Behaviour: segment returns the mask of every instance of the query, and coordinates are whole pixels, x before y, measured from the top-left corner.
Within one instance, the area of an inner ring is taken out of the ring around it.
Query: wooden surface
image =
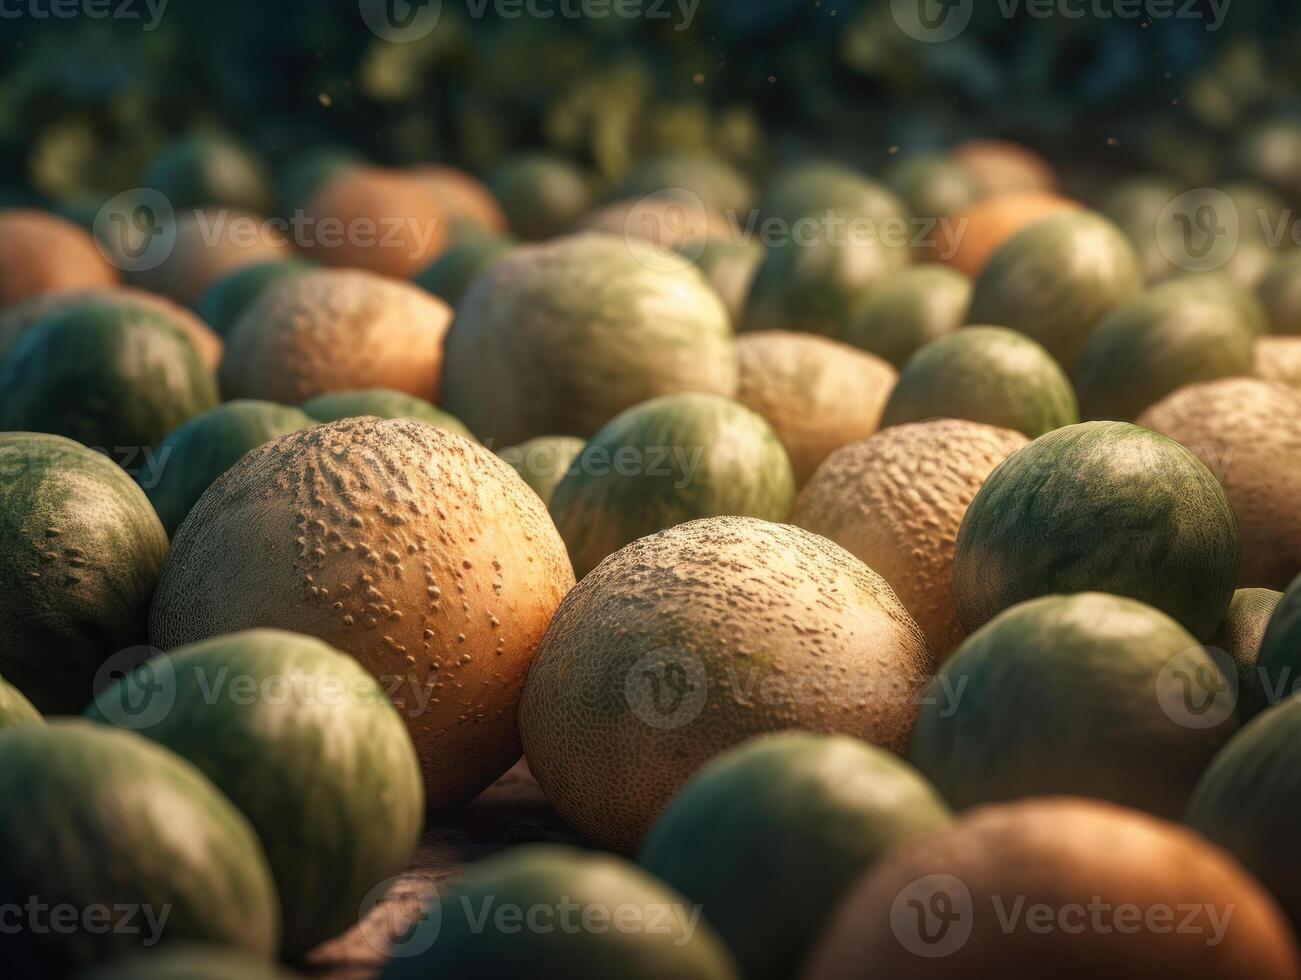
[[[343,980],[373,980],[388,961],[386,937],[401,934],[443,883],[455,877],[466,864],[509,847],[532,842],[577,843],[579,839],[552,810],[522,761],[473,803],[427,828],[410,867],[403,875],[376,893],[376,901],[361,923],[347,933],[317,949],[300,968],[307,976]]]

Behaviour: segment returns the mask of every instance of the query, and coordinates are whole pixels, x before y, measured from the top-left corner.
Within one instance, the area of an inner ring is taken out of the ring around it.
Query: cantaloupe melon
[[[117,271],[98,250],[91,236],[82,228],[53,214],[29,209],[0,209],[0,310],[39,295],[114,286],[119,278]]]
[[[496,199],[486,184],[468,172],[447,165],[422,165],[411,169],[409,173],[437,198],[447,219],[454,226],[469,226],[496,233],[504,232],[507,227],[506,217]]]

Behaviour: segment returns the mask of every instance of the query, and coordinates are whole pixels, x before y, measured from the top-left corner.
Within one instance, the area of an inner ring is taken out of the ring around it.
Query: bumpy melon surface
[[[1156,433],[1125,423],[1094,422],[1065,427],[1041,437],[1008,458],[987,479],[965,514],[955,550],[953,593],[958,615],[969,633],[1008,607],[1038,596],[1086,591],[1101,591],[1137,599],[1171,615],[1200,641],[1210,636],[1224,618],[1238,578],[1240,554],[1239,532],[1231,505],[1213,474],[1182,446]]]
[[[1242,543],[1242,560],[1238,586],[1284,589],[1301,570],[1301,427],[1301,392],[1276,384],[1244,378],[1231,378],[1185,387],[1152,406],[1138,419],[1138,424],[1172,438],[1192,451],[1220,481],[1237,517]]]
[[[952,565],[957,536],[967,507],[993,469],[1028,442],[1020,433],[965,421],[937,420],[895,427],[833,453],[800,494],[791,522],[833,540],[885,578],[922,629],[935,653],[942,658],[960,643],[965,634],[952,598]]]
[[[1007,976],[1135,979],[1175,975],[1206,980],[1285,980],[1301,969],[1295,943],[1279,910],[1261,886],[1226,855],[1183,827],[1111,805],[1061,797],[1009,805],[981,807],[939,833],[901,846],[859,880],[825,934],[805,976],[809,980],[855,980],[869,974],[901,980],[951,980]]]
[[[5,936],[5,967],[18,977],[56,977],[139,950],[147,943],[207,942],[239,948],[269,959],[279,950],[279,908],[265,855],[247,820],[198,770],[179,757],[135,734],[71,719],[44,726],[25,726],[0,733],[0,900],[24,909],[34,900],[49,908],[67,905],[88,917],[92,906],[108,906],[108,915],[125,916],[129,906],[136,929],[85,928],[85,918],[66,928],[23,929]]]
[[[443,342],[452,316],[449,306],[417,287],[359,270],[319,270],[276,283],[245,313],[230,335],[220,375],[226,397],[262,399],[296,405],[319,394],[376,387],[393,388],[433,402],[438,398],[443,360]]]
[[[746,518],[717,518],[692,522],[636,542],[612,556],[575,588],[560,606],[530,671],[520,714],[526,756],[543,789],[564,818],[598,844],[626,851],[634,850],[674,793],[708,758],[754,735],[792,728],[853,735],[902,753],[918,709],[915,696],[932,662],[923,635],[883,579],[833,543],[795,528]]]
[[[118,282],[118,273],[100,253],[90,235],[82,228],[53,214],[28,209],[7,209],[0,212],[0,310],[39,295],[113,286]]]
[[[773,427],[789,454],[798,486],[805,484],[832,451],[876,433],[881,414],[898,377],[892,366],[878,357],[820,337],[790,332],[773,331],[748,334],[739,338],[740,376],[737,399],[761,416]]]
[[[732,396],[737,380],[736,353],[726,310],[698,270],[644,242],[588,233],[517,250],[491,266],[465,294],[447,338],[442,406],[462,420],[480,438],[500,447],[555,432],[587,437],[624,409],[659,395],[695,391]]]
[[[6,560],[0,564],[0,636],[0,673],[45,712],[79,712],[89,700],[96,669],[111,654],[145,642],[148,606],[168,544],[166,534],[144,494],[119,467],[106,458],[62,437],[17,432],[0,434],[0,545]]]
[[[163,650],[259,625],[305,633],[353,655],[382,682],[406,720],[421,759],[429,808],[436,812],[467,801],[508,768],[520,756],[515,710],[530,660],[555,608],[574,581],[564,546],[542,504],[507,465],[480,446],[417,421],[362,418],[315,427],[279,439],[249,453],[206,492],[177,536],[162,573],[151,615],[151,638]]]
[[[894,845],[941,829],[952,820],[949,809],[923,778],[895,756],[853,738],[792,732],[760,737],[726,753],[703,768],[676,797],[652,831],[639,856],[639,864],[698,904],[737,956],[748,979],[777,980],[798,975],[799,965],[848,884]]]

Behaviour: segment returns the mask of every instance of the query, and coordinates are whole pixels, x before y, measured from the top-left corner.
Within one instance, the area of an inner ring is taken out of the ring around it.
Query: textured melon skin
[[[245,313],[230,335],[220,375],[223,390],[228,398],[253,398],[297,405],[316,395],[376,387],[392,388],[435,403],[438,398],[443,359],[443,344],[452,314],[448,305],[415,286],[359,270],[317,270],[275,284]]]
[[[218,404],[218,391],[212,372],[191,342],[161,314],[142,308],[96,304],[68,309],[26,332],[0,366],[0,429],[56,433],[107,451],[154,446],[182,423]]]
[[[740,376],[737,399],[771,424],[791,458],[797,485],[804,485],[824,460],[837,449],[873,435],[879,427],[882,412],[898,374],[885,360],[830,340],[806,334],[774,331],[743,335],[738,341]]]
[[[697,519],[721,516],[743,516],[781,522],[788,517],[797,492],[790,461],[776,433],[760,416],[736,402],[716,396],[686,394],[655,399],[621,413],[593,437],[553,493],[549,509],[568,548],[576,576],[581,579],[607,557],[634,540]]]
[[[963,419],[1021,432],[1032,439],[1048,432],[1079,421],[1076,398],[1069,380],[1047,350],[1021,333],[996,327],[969,327],[933,341],[916,352],[901,369],[899,380],[883,413],[883,428],[937,417]]]
[[[129,287],[120,286],[49,294],[32,298],[0,313],[0,359],[6,356],[24,333],[49,318],[81,306],[96,305],[146,309],[163,315],[193,343],[207,365],[215,369],[221,360],[224,347],[222,339],[203,320],[187,309],[162,296]]]
[[[1301,446],[1301,392],[1280,385],[1244,378],[1231,378],[1185,387],[1147,409],[1137,423],[1174,439],[1195,454],[1220,481],[1236,515],[1241,534],[1242,558],[1238,586],[1284,589],[1301,570]]]
[[[475,279],[497,260],[509,252],[514,245],[505,240],[484,236],[465,238],[455,242],[431,264],[417,274],[413,282],[453,307],[457,305]]]
[[[276,438],[315,424],[313,419],[299,410],[268,402],[236,400],[221,405],[189,420],[167,436],[153,454],[153,464],[143,467],[138,479],[169,536],[173,535],[205,490],[247,452]]]
[[[0,310],[41,295],[115,286],[119,278],[117,272],[98,251],[92,237],[82,228],[53,214],[27,209],[0,209]]]
[[[462,301],[446,341],[442,405],[489,445],[503,446],[558,432],[586,438],[624,409],[658,396],[693,391],[733,396],[737,381],[736,353],[726,309],[697,269],[668,257],[648,243],[588,233],[520,249],[498,261],[477,279]]]
[[[755,735],[793,728],[853,735],[897,752],[903,752],[916,716],[916,695],[933,663],[922,634],[882,578],[831,542],[795,528],[744,518],[716,518],[692,522],[638,541],[610,557],[571,592],[560,606],[531,667],[519,715],[526,757],[550,801],[570,824],[598,845],[631,853],[671,798],[699,766],[718,753]],[[649,678],[671,684],[677,671],[685,672],[692,700],[675,699],[682,711],[665,713]]]
[[[341,391],[320,395],[304,403],[301,410],[319,422],[339,421],[346,418],[370,416],[389,419],[398,418],[414,419],[472,440],[472,434],[459,420],[420,398],[390,389],[375,388],[355,391]]]
[[[292,960],[353,924],[368,892],[380,882],[406,869],[422,829],[424,809],[420,768],[403,720],[385,696],[384,689],[352,658],[315,639],[278,631],[256,630],[221,637],[184,647],[154,660],[153,675],[133,674],[102,691],[86,713],[94,722],[133,725],[156,708],[169,708],[163,718],[139,731],[201,770],[247,817],[265,849],[282,908],[282,952]],[[260,695],[250,699],[231,684],[254,684]],[[175,679],[160,689],[158,677]],[[131,715],[123,717],[122,706],[131,705]]]
[[[429,977],[468,978],[525,977],[547,980],[740,980],[733,958],[709,925],[701,919],[689,933],[696,911],[688,901],[635,866],[616,857],[556,846],[532,845],[477,862],[442,898],[439,913],[431,914],[424,929],[438,923],[437,937],[425,954],[393,959],[382,980],[424,980]],[[494,912],[483,926],[477,922],[483,909],[536,910],[538,928],[518,928],[508,919],[502,929]],[[583,920],[596,924],[582,929]]]
[[[1266,711],[1250,723],[1215,757],[1200,781],[1187,810],[1186,823],[1233,855],[1272,892],[1296,929],[1301,929],[1301,849],[1296,838],[1295,815],[1301,802],[1301,704],[1293,698]]]
[[[499,455],[514,468],[523,480],[549,506],[555,490],[585,446],[584,440],[566,436],[549,436],[530,440],[517,446],[502,450]]]
[[[948,807],[921,776],[894,756],[849,737],[786,733],[756,738],[710,762],[688,783],[654,827],[639,855],[639,863],[692,901],[700,903],[707,918],[736,955],[747,979],[770,980],[797,976],[801,962],[846,887],[893,846],[943,828],[952,820]]]
[[[1283,598],[1283,593],[1268,589],[1237,589],[1222,624],[1208,642],[1208,646],[1224,652],[1232,663],[1238,678],[1238,713],[1240,720],[1249,720],[1267,705],[1261,678],[1259,660],[1264,638],[1270,619]]]
[[[176,944],[165,949],[129,956],[78,974],[76,980],[290,980],[291,975],[281,971],[273,964],[241,951],[215,946],[192,944]]]
[[[970,280],[959,271],[936,265],[924,265],[899,271],[877,284],[867,298],[861,314],[845,326],[839,338],[846,343],[882,357],[899,368],[923,345],[955,330],[963,324],[970,302],[972,286]]]
[[[539,241],[569,233],[591,206],[591,192],[581,171],[566,161],[543,154],[525,154],[507,161],[490,176],[489,185],[500,203],[512,232],[524,241]]]
[[[1263,687],[1262,695],[1271,703],[1301,693],[1301,575],[1290,584],[1271,616],[1260,649],[1259,674]]]
[[[245,311],[253,305],[271,285],[309,271],[314,267],[303,260],[287,259],[245,265],[218,279],[205,291],[195,304],[195,312],[214,330],[223,337],[229,336]]]
[[[1009,609],[970,636],[942,668],[923,701],[908,758],[955,808],[1027,797],[1063,794],[1098,798],[1178,820],[1205,765],[1237,729],[1234,712],[1208,728],[1191,728],[1163,712],[1155,692],[1163,685],[1172,689],[1178,678],[1165,679],[1171,659],[1184,654],[1179,670],[1221,672],[1212,654],[1197,649],[1197,641],[1167,615],[1133,600],[1097,593],[1042,597]],[[1231,697],[1227,682],[1223,682],[1222,700]]]
[[[42,716],[26,697],[14,687],[0,678],[0,730],[23,725],[44,723]]]
[[[1052,798],[976,809],[944,831],[899,847],[858,881],[830,925],[804,974],[807,980],[853,980],[868,975],[904,980],[952,980],[1009,976],[1133,980],[1156,976],[1176,976],[1206,980],[1287,980],[1301,968],[1288,924],[1264,889],[1225,854],[1178,825],[1104,803]],[[930,900],[948,895],[954,904],[940,910],[964,914],[964,924],[936,934],[934,916],[924,925],[921,914]],[[1030,911],[1045,904],[1054,912],[1048,927]],[[900,940],[904,934],[928,957],[915,954]],[[1122,906],[1140,909],[1139,919],[1123,917]],[[933,882],[938,891],[928,895],[923,878]],[[1148,916],[1167,909],[1164,919]],[[1096,914],[1104,928],[1092,926]]]
[[[684,190],[694,195],[710,210],[723,214],[733,213],[742,217],[754,206],[755,189],[748,177],[724,160],[705,153],[663,153],[641,161],[625,176],[612,196],[616,198],[638,198],[667,191]]]
[[[1052,215],[1035,222],[1003,243],[986,263],[975,282],[968,322],[1008,327],[1026,334],[1046,347],[1068,372],[1073,370],[1095,326],[1116,307],[1139,292],[1143,279],[1137,256],[1122,232],[1103,217],[1088,212]]]
[[[1011,454],[1028,444],[1022,434],[966,421],[942,419],[894,427],[836,452],[822,466],[799,496],[790,522],[836,542],[883,577],[925,633],[932,648],[940,659],[956,648],[965,635],[953,601],[952,576],[955,545],[964,514],[987,476]]]
[[[1240,557],[1239,533],[1233,510],[1215,478],[1190,452],[1167,438],[1126,423],[1090,422],[1064,428],[1041,437],[1012,455],[990,475],[966,512],[956,545],[953,585],[955,605],[966,631],[973,631],[1010,606],[1043,595],[1097,590],[1140,600],[1172,616],[1200,641],[1210,636],[1223,619],[1237,582]]]
[[[6,557],[0,565],[0,673],[45,713],[79,712],[89,699],[95,670],[107,656],[145,641],[148,606],[168,544],[166,533],[143,493],[120,468],[107,459],[67,439],[43,434],[3,433],[0,440],[0,551]]]
[[[574,580],[564,546],[543,506],[508,466],[482,447],[418,421],[364,418],[319,426],[290,435],[250,452],[204,494],[178,533],[163,569],[151,614],[150,636],[162,650],[257,626],[285,629],[313,636],[351,654],[392,689],[420,755],[430,812],[445,811],[474,797],[520,757],[515,713],[528,664],[555,608]]]
[[[136,935],[124,928],[96,934],[84,927],[73,932],[24,930],[6,937],[4,965],[18,977],[57,977],[138,949],[151,933],[143,910],[150,909],[156,921],[164,914],[160,942],[209,942],[243,949],[263,957],[275,956],[279,935],[279,909],[265,855],[248,822],[194,766],[140,736],[76,720],[9,729],[0,736],[0,901],[24,907],[31,896],[48,906],[69,905],[84,912],[89,905],[135,906]]]
[[[1255,335],[1251,327],[1231,304],[1204,291],[1189,291],[1181,282],[1153,289],[1119,306],[1097,326],[1082,353],[1074,376],[1084,418],[1132,421],[1146,409],[1184,386],[1252,373]]]

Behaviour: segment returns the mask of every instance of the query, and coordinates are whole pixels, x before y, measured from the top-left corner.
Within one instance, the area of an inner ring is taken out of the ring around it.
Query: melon
[[[1098,210],[1122,229],[1129,238],[1139,256],[1146,281],[1153,282],[1166,278],[1177,270],[1166,253],[1158,236],[1158,231],[1163,225],[1162,216],[1181,193],[1182,189],[1179,183],[1167,177],[1155,175],[1143,175],[1120,180],[1098,201]]]
[[[414,277],[414,283],[453,307],[457,306],[473,281],[495,262],[514,247],[508,240],[482,235],[470,235],[456,240],[433,262]]]
[[[389,419],[400,418],[414,419],[469,439],[474,439],[467,428],[453,416],[436,408],[429,402],[411,395],[389,389],[376,388],[362,390],[333,392],[315,397],[303,404],[302,411],[318,422],[331,422],[349,418],[370,416]]]
[[[446,304],[417,287],[361,270],[321,269],[274,283],[238,322],[228,337],[226,355],[219,374],[226,397],[260,399],[295,405],[321,394],[377,387],[390,388],[433,402],[438,399],[443,361],[443,343],[453,314]]]
[[[983,195],[990,196],[1009,193],[1038,191],[1051,192],[1056,188],[1057,181],[1051,166],[1045,158],[1031,148],[1010,141],[994,139],[977,139],[967,141],[954,148],[951,156],[970,176]]]
[[[300,410],[268,402],[235,399],[196,416],[168,434],[149,458],[137,478],[170,536],[174,534],[197,501],[212,483],[249,451],[276,438],[315,424],[313,419]]]
[[[657,396],[692,391],[730,396],[736,391],[737,357],[726,309],[700,273],[685,260],[663,254],[648,243],[588,233],[519,249],[492,265],[465,294],[446,340],[442,405],[485,441],[508,446],[539,436],[560,433],[587,438],[621,411]]]
[[[1223,620],[1238,579],[1240,548],[1238,526],[1231,506],[1214,475],[1189,451],[1166,437],[1126,423],[1090,422],[1062,428],[1039,438],[1010,456],[990,475],[967,510],[956,543],[952,592],[963,627],[970,633],[1010,606],[1044,595],[1099,591],[1136,599],[1171,615],[1199,641],[1207,639]]]
[[[957,329],[964,324],[971,297],[971,281],[960,272],[940,265],[919,265],[890,275],[871,289],[860,313],[843,327],[838,338],[853,346],[883,358],[900,368],[922,346]]]
[[[40,211],[14,208],[0,210],[0,310],[40,295],[108,287],[118,283],[118,273],[99,251],[91,235],[82,228],[56,215]]]
[[[665,254],[677,253],[694,262],[709,242],[741,242],[744,231],[731,223],[725,215],[706,209],[697,198],[682,195],[682,191],[668,190],[642,198],[616,201],[589,214],[580,224],[580,230],[645,240]]]
[[[243,951],[211,945],[176,943],[156,951],[129,955],[78,974],[76,980],[291,980],[292,975],[284,973],[275,965]]]
[[[1205,980],[1281,980],[1295,976],[1301,964],[1288,924],[1266,891],[1227,855],[1179,825],[1110,804],[1065,797],[979,808],[935,835],[903,844],[857,881],[823,935],[804,975],[807,980],[849,980],[871,975],[900,980],[953,980],[1004,976],[1086,978],[1105,976],[1126,980],[1168,975]]]
[[[1258,338],[1255,348],[1254,374],[1262,379],[1285,384],[1295,389],[1301,389],[1301,337],[1278,336]]]
[[[1192,451],[1221,483],[1237,517],[1241,537],[1242,557],[1238,586],[1282,590],[1301,570],[1301,451],[1301,392],[1284,386],[1248,378],[1230,378],[1184,387],[1148,408],[1137,423],[1173,439]]]
[[[507,465],[475,443],[416,421],[361,418],[309,428],[252,450],[205,493],[177,534],[162,571],[151,613],[150,639],[163,650],[254,627],[285,629],[315,637],[354,656],[392,692],[420,754],[429,809],[439,813],[469,800],[509,768],[521,754],[515,714],[527,667],[555,608],[574,581],[569,561],[544,506]]]
[[[486,184],[468,172],[446,165],[421,165],[408,172],[438,199],[447,218],[455,228],[462,227],[481,229],[495,234],[506,231],[507,220],[499,204]]]
[[[631,863],[616,857],[555,845],[533,845],[508,851],[473,865],[399,942],[399,952],[382,976],[384,980],[423,980],[430,977],[525,977],[542,980],[737,980],[740,976],[730,952],[687,900]]]
[[[561,816],[597,846],[633,852],[668,803],[700,766],[717,754],[753,736],[792,728],[852,735],[900,754],[905,750],[917,712],[916,696],[933,663],[922,633],[883,579],[832,542],[801,530],[750,518],[726,517],[692,522],[642,539],[617,552],[578,585],[560,605],[530,669],[519,714],[528,766]]]
[[[863,440],[877,431],[886,401],[899,375],[885,360],[834,341],[806,334],[774,331],[747,334],[739,338],[740,378],[737,399],[770,423],[791,459],[797,485],[804,485],[827,456],[842,446]]]
[[[1021,432],[1031,438],[1079,421],[1077,403],[1069,380],[1047,350],[1023,334],[1001,327],[968,327],[932,341],[918,350],[904,365],[883,414],[882,425],[886,427],[933,418],[963,419]]]
[[[158,264],[128,272],[129,281],[140,288],[162,295],[192,308],[208,289],[220,279],[244,266],[289,258],[294,252],[286,229],[272,226],[261,214],[241,210],[210,208],[177,212],[173,226],[175,238],[164,259]],[[131,265],[123,259],[123,266],[129,269]]]
[[[935,243],[931,250],[933,257],[969,277],[977,276],[1000,247],[1019,232],[1050,216],[1078,212],[1082,205],[1056,194],[1040,191],[1028,191],[983,198],[950,216],[948,222],[941,222],[935,230]]]
[[[192,343],[167,317],[144,307],[91,302],[57,313],[23,334],[0,366],[0,429],[45,432],[66,436],[124,459],[158,443],[182,422],[217,405],[218,391],[213,373]]]
[[[67,439],[50,435],[10,432],[0,436],[0,548],[5,556],[0,607],[0,673],[43,712],[78,712],[90,698],[92,682],[101,663],[119,650],[145,643],[148,606],[168,545],[166,533],[144,494],[120,468],[104,457]]]
[[[1084,418],[1132,421],[1151,406],[1184,386],[1251,373],[1253,364],[1255,335],[1251,326],[1230,303],[1204,291],[1191,291],[1178,282],[1154,288],[1120,305],[1101,321],[1086,343],[1074,375]]]
[[[248,822],[199,770],[172,753],[138,735],[73,719],[40,726],[23,726],[0,732],[0,904],[24,910],[37,903],[46,910],[44,921],[32,919],[16,932],[6,927],[5,967],[17,977],[56,977],[160,943],[207,942],[239,948],[263,958],[274,957],[279,945],[279,908],[266,857]],[[72,927],[50,928],[59,907],[78,910]]]
[[[1275,704],[1287,698],[1295,699],[1301,692],[1301,575],[1287,589],[1271,616],[1261,643],[1258,673],[1264,703]]]
[[[0,313],[0,361],[4,358],[24,333],[49,318],[83,306],[113,306],[131,309],[142,309],[162,315],[194,344],[205,364],[216,370],[223,355],[224,345],[222,339],[200,316],[165,297],[130,287],[108,287],[41,295],[14,306]]]
[[[326,144],[313,147],[297,154],[286,161],[282,168],[278,182],[282,213],[289,214],[300,212],[324,182],[346,170],[366,166],[366,161],[354,149],[337,145]]]
[[[445,249],[449,233],[448,220],[438,196],[417,178],[405,173],[374,167],[341,168],[320,182],[302,207],[309,232],[300,245],[311,258],[327,266],[363,270],[405,280],[427,266]]]
[[[791,232],[800,219],[821,221],[830,215],[844,221],[863,218],[868,224],[867,230],[880,229],[887,222],[899,223],[906,230],[908,210],[903,201],[887,187],[866,177],[849,167],[830,161],[813,159],[791,165],[777,174],[762,201],[759,214],[764,221],[775,220]],[[894,266],[907,261],[907,247],[905,242],[895,249]]]
[[[733,322],[741,320],[754,277],[764,257],[764,250],[761,244],[753,239],[741,241],[714,238],[699,244],[694,260],[722,300]]]
[[[586,444],[584,440],[566,436],[544,436],[501,450],[498,455],[513,467],[529,487],[549,506],[555,489],[564,478],[580,455]]]
[[[577,167],[565,160],[542,153],[529,153],[510,158],[500,165],[489,178],[489,184],[507,218],[508,227],[518,237],[526,241],[540,241],[569,233],[591,206],[592,200],[587,178]]]
[[[216,206],[266,212],[274,203],[274,193],[266,166],[250,149],[227,137],[201,133],[183,138],[165,149],[149,165],[142,178],[142,185],[162,193],[176,209]]]
[[[938,154],[927,154],[901,161],[890,169],[886,176],[887,183],[905,202],[911,216],[931,220],[946,217],[969,206],[979,199],[984,193],[969,170],[950,156]]]
[[[733,214],[742,216],[754,206],[755,189],[749,178],[724,159],[704,152],[666,152],[643,160],[636,164],[616,187],[613,197],[633,199],[664,192],[685,191],[699,201],[709,210],[725,215]]]
[[[25,725],[44,723],[41,714],[19,690],[0,677],[0,730]]]
[[[1006,240],[984,266],[975,282],[968,322],[1009,327],[1026,334],[1046,347],[1068,372],[1073,370],[1095,326],[1115,308],[1138,293],[1144,278],[1133,248],[1120,230],[1100,215],[1089,213],[1065,213],[1042,218]]]
[[[196,766],[246,815],[264,848],[280,899],[283,955],[293,960],[355,923],[370,889],[407,868],[423,825],[422,781],[416,754],[403,721],[386,696],[384,688],[352,658],[315,639],[274,630],[255,630],[221,637],[180,648],[156,658],[99,692],[86,714],[94,721],[135,730]]]
[[[955,808],[1034,796],[1068,795],[1098,798],[1178,820],[1197,781],[1212,757],[1236,730],[1236,687],[1214,656],[1169,616],[1134,600],[1095,592],[1037,598],[1010,608],[973,633],[946,662],[924,696],[908,759]]]
[[[1276,260],[1260,283],[1256,294],[1266,309],[1271,333],[1283,335],[1301,335],[1301,255],[1286,254]]]
[[[926,635],[932,649],[941,659],[958,646],[965,634],[952,598],[952,571],[956,538],[967,508],[992,470],[1029,441],[1019,433],[971,422],[944,419],[897,426],[834,452],[800,493],[791,522],[835,542],[883,576]]]
[[[1244,720],[1250,719],[1266,706],[1258,663],[1269,621],[1283,598],[1283,593],[1268,589],[1251,588],[1236,590],[1224,620],[1208,642],[1208,646],[1227,655],[1237,677],[1238,705],[1238,716]]]
[[[294,259],[284,259],[256,263],[240,267],[216,280],[196,301],[195,312],[222,337],[229,336],[244,313],[274,284],[310,271],[313,267],[307,262]]]
[[[951,812],[925,779],[892,754],[852,738],[793,732],[761,736],[725,753],[702,768],[681,791],[652,830],[639,855],[638,863],[702,908],[705,916],[735,953],[745,976],[754,980],[780,980],[796,976],[808,948],[852,880],[896,845],[940,830],[951,822]]]
[[[784,522],[793,504],[796,490],[791,462],[776,432],[762,417],[737,402],[716,395],[686,394],[656,398],[621,413],[594,435],[553,493],[549,510],[567,546],[577,578],[582,579],[604,559],[638,538],[701,518],[735,515]]]

